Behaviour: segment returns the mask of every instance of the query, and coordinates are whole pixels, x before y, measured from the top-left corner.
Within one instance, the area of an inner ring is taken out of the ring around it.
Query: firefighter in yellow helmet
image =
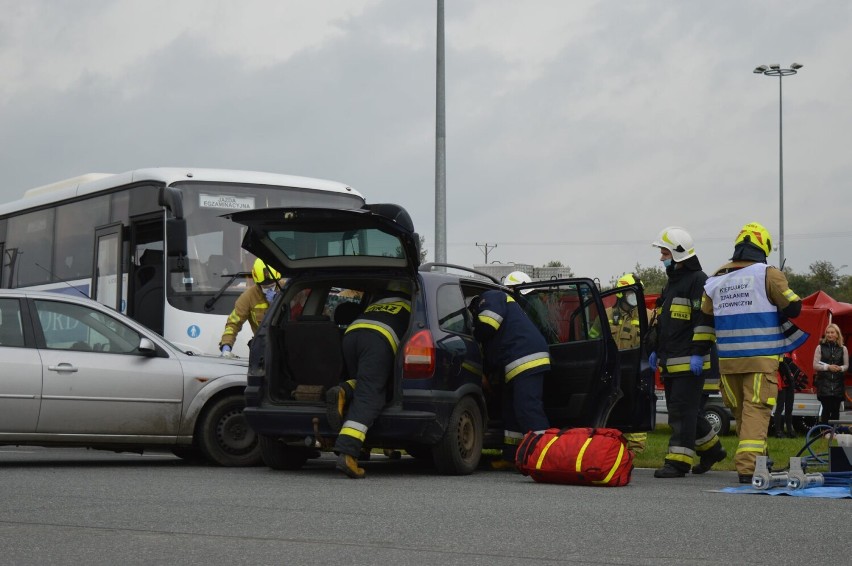
[[[253,333],[256,333],[270,304],[280,289],[281,274],[268,266],[259,258],[253,263],[252,277],[255,284],[246,289],[236,300],[234,309],[229,316],[219,344],[221,355],[225,357],[233,357],[232,351],[236,338],[244,323],[248,321]]]
[[[606,309],[606,315],[609,323],[612,336],[619,350],[639,348],[641,341],[639,311],[638,299],[633,291],[616,293],[616,302],[613,306]],[[636,433],[625,433],[624,435],[628,442],[628,448],[635,453],[640,453],[644,451],[647,439],[647,433],[643,432]],[[641,281],[632,273],[623,274],[618,280],[615,287],[623,287],[636,284],[642,285]],[[648,320],[650,320],[652,312],[646,309]]]
[[[797,328],[787,317],[797,317],[801,310],[801,299],[789,286],[784,273],[766,263],[771,250],[771,237],[765,227],[752,221],[742,227],[735,240],[731,261],[720,268],[705,283],[701,306],[702,323],[695,331],[694,341],[707,353],[715,340],[719,357],[722,397],[736,419],[739,441],[734,459],[740,483],[751,483],[757,456],[766,454],[768,426],[777,395],[777,372],[781,355],[792,351],[807,340],[808,334]]]

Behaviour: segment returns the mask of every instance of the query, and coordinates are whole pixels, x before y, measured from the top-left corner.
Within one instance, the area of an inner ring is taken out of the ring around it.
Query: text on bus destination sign
[[[215,195],[201,194],[199,198],[200,200],[199,205],[203,208],[209,208],[233,210],[253,210],[255,207],[255,201],[254,197],[242,197],[223,195]]]

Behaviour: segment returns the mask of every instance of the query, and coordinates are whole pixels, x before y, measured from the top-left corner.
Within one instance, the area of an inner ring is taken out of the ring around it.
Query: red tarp
[[[819,291],[802,299],[802,311],[800,316],[792,320],[796,325],[810,334],[808,340],[794,352],[795,360],[800,367],[809,377],[813,378],[813,360],[814,352],[828,324],[832,322],[839,326],[843,335],[847,347],[852,347],[852,304],[837,301],[823,291]]]

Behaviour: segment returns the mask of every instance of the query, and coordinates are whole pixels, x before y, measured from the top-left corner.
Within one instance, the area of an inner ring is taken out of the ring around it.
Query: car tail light
[[[403,379],[415,379],[432,378],[435,367],[436,348],[431,334],[429,330],[421,330],[409,339],[405,345],[404,352]]]

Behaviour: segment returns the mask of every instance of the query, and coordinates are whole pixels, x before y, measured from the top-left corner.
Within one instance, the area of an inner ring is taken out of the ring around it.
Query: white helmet
[[[514,271],[507,275],[505,279],[505,285],[510,286],[525,283],[529,283],[533,281],[530,276],[525,273],[521,271]]]
[[[514,271],[506,276],[504,282],[506,286],[512,286],[520,284],[533,282],[532,281],[531,277],[525,273],[521,271]],[[522,294],[526,294],[532,290],[528,289],[522,291]]]
[[[670,251],[674,262],[678,263],[696,255],[695,252],[693,239],[690,235],[684,228],[676,226],[670,226],[662,230],[655,241],[651,243],[653,247],[664,248]]]

